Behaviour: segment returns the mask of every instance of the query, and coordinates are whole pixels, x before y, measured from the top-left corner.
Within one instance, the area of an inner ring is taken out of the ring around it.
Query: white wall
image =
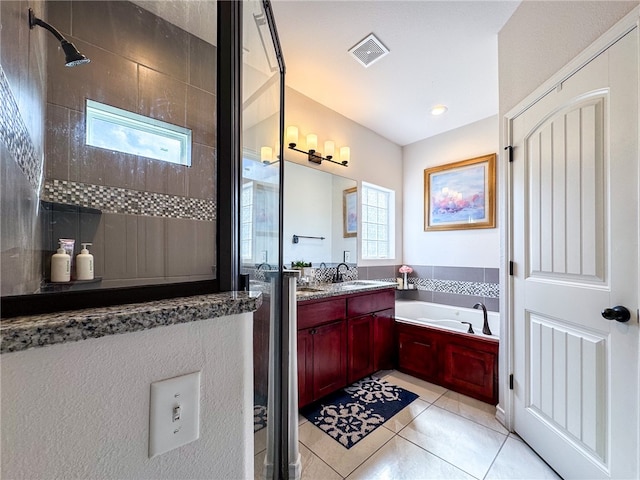
[[[626,14],[640,3],[636,1],[546,1],[524,0],[498,34],[499,66],[499,101],[501,118],[509,110],[576,56]]]
[[[404,169],[404,214],[403,223],[404,255],[403,262],[407,264],[470,267],[484,267],[495,268],[499,267],[500,242],[499,225],[492,229],[441,231],[424,232],[424,169],[431,167],[451,163],[493,153],[498,153],[497,170],[502,162],[498,145],[498,117],[494,116],[465,126],[403,147]]]
[[[305,137],[310,132],[318,135],[319,151],[324,141],[330,139],[335,141],[337,148],[344,145],[351,147],[351,160],[347,168],[325,162],[320,166],[311,165],[304,154],[285,149],[285,158],[290,161],[306,165],[356,180],[360,191],[361,182],[364,181],[394,190],[396,194],[396,252],[395,259],[369,261],[358,259],[358,264],[363,266],[372,265],[393,265],[402,259],[402,210],[403,168],[401,147],[357,123],[318,103],[290,88],[286,88],[285,125],[297,125],[300,133],[300,146],[303,150],[306,146]]]
[[[299,261],[312,262],[315,267],[322,261],[329,262],[331,257],[332,227],[332,177],[326,173],[288,162],[285,165],[284,200],[285,210],[283,230],[283,250],[285,266],[289,266],[292,261]],[[297,244],[292,243],[293,234],[306,236],[325,237],[326,240],[301,238]]]
[[[88,478],[112,479],[175,478],[249,478],[253,476],[252,313],[244,314],[40,348],[2,355],[2,458],[2,477],[7,479]],[[148,458],[149,391],[151,382],[201,370],[201,416],[199,440],[152,459]]]

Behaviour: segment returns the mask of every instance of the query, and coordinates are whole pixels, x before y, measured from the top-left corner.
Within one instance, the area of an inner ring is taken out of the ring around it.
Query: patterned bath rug
[[[312,404],[303,408],[301,412],[306,418],[346,448],[349,449],[389,419],[416,399],[418,395],[376,377],[367,377]]]

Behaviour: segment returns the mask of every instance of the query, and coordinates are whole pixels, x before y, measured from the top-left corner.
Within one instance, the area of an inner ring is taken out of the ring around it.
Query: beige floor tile
[[[486,476],[486,480],[515,479],[526,479],[530,480],[539,479],[559,479],[560,477],[532,450],[522,441],[509,437],[505,443]]]
[[[421,414],[398,434],[477,478],[483,478],[488,470],[505,440],[507,436],[435,406],[431,406]]]
[[[298,414],[298,426],[300,426],[309,421],[308,420],[308,419],[302,415],[300,414]]]
[[[376,451],[394,435],[391,431],[385,428],[378,428],[356,444],[351,449],[347,449],[312,423],[308,422],[299,427],[299,438],[302,443],[334,470],[344,477],[348,475],[356,468]]]
[[[264,471],[263,473],[264,465],[264,461],[266,454],[266,449],[254,456],[254,480],[262,480],[264,477]]]
[[[343,477],[338,474],[325,463],[321,459],[300,443],[299,448],[301,456],[301,480],[342,480]],[[254,480],[262,480],[264,477],[264,461],[266,454],[266,449],[254,456]]]
[[[447,391],[447,389],[416,378],[400,372],[394,371],[394,372],[386,376],[384,380],[417,394],[425,401],[431,403],[435,402],[439,397]]]
[[[414,480],[443,479],[473,479],[473,477],[401,437],[396,436],[359,467],[349,476],[348,480]]]
[[[435,405],[485,426],[505,435],[509,433],[498,421],[495,417],[496,408],[491,405],[455,392],[448,391],[437,400],[434,404]]]
[[[342,480],[343,477],[336,472],[317,456],[308,449],[304,445],[300,444],[300,451],[302,459],[302,465],[301,480]]]
[[[415,418],[431,405],[428,403],[418,398],[391,418],[384,423],[383,427],[388,429],[397,434],[401,430]]]
[[[254,454],[262,452],[266,449],[266,443],[267,429],[266,427],[254,433]]]

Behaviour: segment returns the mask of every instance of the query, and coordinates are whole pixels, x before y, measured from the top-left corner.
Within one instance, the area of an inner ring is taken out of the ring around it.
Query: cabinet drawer
[[[347,316],[350,317],[357,316],[382,310],[393,308],[395,307],[395,294],[394,290],[390,289],[373,293],[351,297],[347,298]]]
[[[333,321],[345,318],[345,299],[337,299],[335,300],[330,300],[313,303],[306,303],[303,305],[298,304],[297,311],[297,329],[299,330],[316,326]]]

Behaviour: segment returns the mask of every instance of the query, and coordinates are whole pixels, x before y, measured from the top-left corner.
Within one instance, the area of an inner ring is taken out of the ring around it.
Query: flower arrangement
[[[403,274],[403,283],[402,288],[407,289],[409,288],[408,283],[407,276],[408,274],[413,272],[413,270],[410,266],[404,265],[403,265],[399,268],[399,272]]]

